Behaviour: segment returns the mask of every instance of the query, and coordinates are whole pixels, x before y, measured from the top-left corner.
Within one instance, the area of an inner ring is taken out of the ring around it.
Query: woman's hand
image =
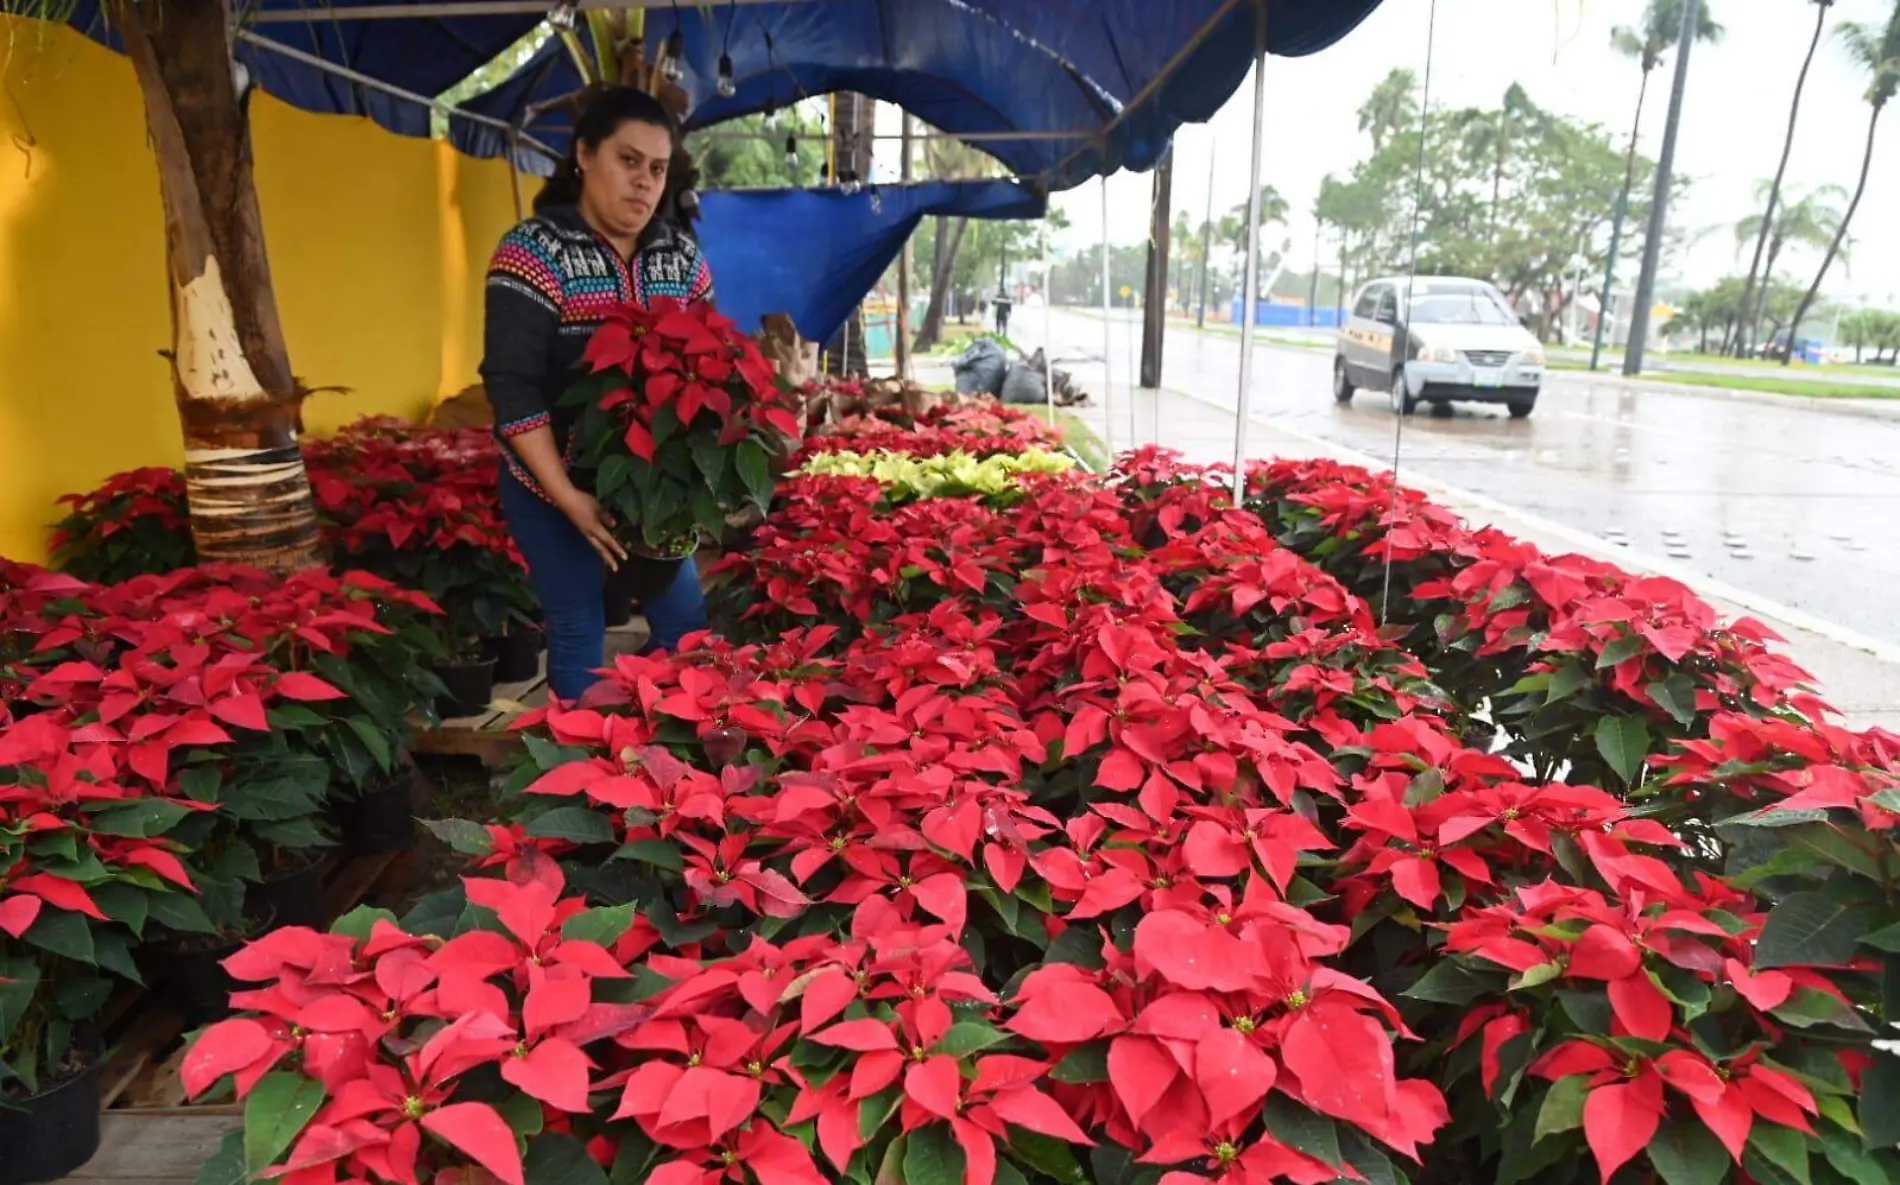
[[[600,556],[610,571],[617,571],[620,563],[627,558],[627,551],[614,535],[612,518],[591,495],[569,485],[568,489],[556,496],[558,506]]]

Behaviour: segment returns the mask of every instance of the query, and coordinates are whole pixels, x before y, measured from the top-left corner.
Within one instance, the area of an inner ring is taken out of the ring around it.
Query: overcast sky
[[[1676,169],[1695,182],[1673,219],[1694,231],[1720,226],[1675,263],[1678,277],[1699,285],[1747,268],[1728,227],[1749,213],[1755,180],[1772,176],[1784,135],[1787,105],[1812,26],[1814,8],[1801,0],[1709,0],[1728,36],[1717,46],[1699,45],[1693,56]],[[1511,82],[1521,82],[1540,106],[1610,127],[1621,145],[1633,113],[1639,70],[1609,49],[1611,27],[1638,21],[1644,0],[1439,0],[1431,106],[1495,106]],[[1429,0],[1388,0],[1336,46],[1308,58],[1269,58],[1263,180],[1276,186],[1292,206],[1293,267],[1303,268],[1312,260],[1312,204],[1324,175],[1345,175],[1371,148],[1357,129],[1356,110],[1375,83],[1396,66],[1425,74]],[[1834,182],[1851,191],[1859,168],[1869,109],[1863,98],[1866,82],[1831,37],[1822,45],[1807,87],[1789,180],[1799,188]],[[1856,220],[1852,275],[1832,274],[1831,295],[1900,304],[1900,130],[1883,126],[1869,189]],[[1216,215],[1246,198],[1253,87],[1250,78],[1208,125],[1187,125],[1177,136],[1173,204],[1199,222],[1207,199],[1210,149],[1219,143],[1213,182]],[[1120,174],[1109,181],[1111,239],[1120,244],[1145,238],[1152,176]],[[1057,249],[1085,246],[1101,237],[1100,182],[1056,197],[1073,225]],[[1659,151],[1674,57],[1654,75],[1644,121],[1644,150]],[[1838,0],[1831,19],[1881,23],[1894,0]],[[1804,252],[1786,269],[1806,278],[1820,259]]]

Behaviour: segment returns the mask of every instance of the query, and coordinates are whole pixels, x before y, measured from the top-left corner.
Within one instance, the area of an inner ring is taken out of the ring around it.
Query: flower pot
[[[331,863],[327,850],[316,849],[294,853],[300,860],[249,887],[246,897],[247,908],[256,914],[273,914],[277,925],[322,928],[328,921],[323,908],[323,881]]]
[[[539,674],[542,639],[540,632],[518,626],[514,632],[488,639],[485,643],[485,652],[495,663],[494,678],[497,683],[514,683],[532,680]]]
[[[605,601],[605,623],[610,629],[626,626],[631,621],[633,614],[632,595],[623,589],[617,588],[611,575],[603,590]]]
[[[652,600],[666,591],[675,580],[685,557],[658,557],[634,554],[629,556],[609,578],[610,587],[618,588],[623,596],[637,602]]]
[[[187,1028],[194,1028],[228,1015],[230,993],[248,988],[232,979],[220,964],[251,940],[271,929],[276,919],[267,909],[247,917],[248,932],[240,935],[182,935],[153,944],[143,950],[141,960],[147,979],[157,985],[161,995],[182,1012]]]
[[[414,839],[414,782],[409,771],[398,770],[387,782],[339,805],[338,816],[348,850],[357,854],[405,851],[412,846]]]
[[[90,1051],[88,1063],[82,1071],[27,1099],[0,1103],[0,1177],[0,1185],[24,1185],[61,1179],[87,1163],[99,1149],[101,1101],[98,1076],[103,1062],[96,1048]]]
[[[493,692],[496,662],[491,658],[479,662],[445,665],[436,668],[435,672],[444,684],[448,694],[437,702],[438,713],[445,719],[477,715],[487,711]]]

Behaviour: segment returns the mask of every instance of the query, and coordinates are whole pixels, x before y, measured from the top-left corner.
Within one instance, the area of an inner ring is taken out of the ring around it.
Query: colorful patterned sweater
[[[570,460],[573,413],[557,405],[575,378],[587,344],[609,309],[632,300],[644,305],[656,295],[696,302],[713,300],[712,276],[696,242],[661,223],[651,231],[630,264],[570,206],[557,206],[523,221],[505,236],[491,260],[486,283],[485,353],[480,372],[493,409],[504,458],[513,475],[542,498],[548,497],[510,444],[510,438],[545,425],[553,428],[558,446]]]

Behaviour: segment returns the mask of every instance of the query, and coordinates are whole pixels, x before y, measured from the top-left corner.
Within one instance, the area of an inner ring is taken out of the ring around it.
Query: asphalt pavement
[[[1829,412],[1824,401],[1744,400],[1671,388],[1647,389],[1570,372],[1551,372],[1534,416],[1514,423],[1499,409],[1459,407],[1448,419],[1421,412],[1400,422],[1382,393],[1361,393],[1350,406],[1336,405],[1330,392],[1330,353],[1263,345],[1256,347],[1251,391],[1254,422],[1390,463],[1396,452],[1400,472],[1552,523],[1677,572],[1792,610],[1789,616],[1900,649],[1900,420]],[[1090,391],[1102,390],[1104,353],[1109,358],[1108,379],[1118,392],[1131,382],[1138,360],[1138,325],[1059,309],[1050,320],[1056,361]],[[1165,348],[1163,386],[1228,411],[1234,407],[1240,361],[1238,339],[1171,327]],[[1133,439],[1169,441],[1170,423],[1182,414],[1118,394],[1116,404],[1091,416],[1119,450]],[[1026,351],[1043,345],[1043,310],[1025,307],[1011,321],[1012,338]],[[1127,417],[1131,408],[1149,417],[1130,435]]]

